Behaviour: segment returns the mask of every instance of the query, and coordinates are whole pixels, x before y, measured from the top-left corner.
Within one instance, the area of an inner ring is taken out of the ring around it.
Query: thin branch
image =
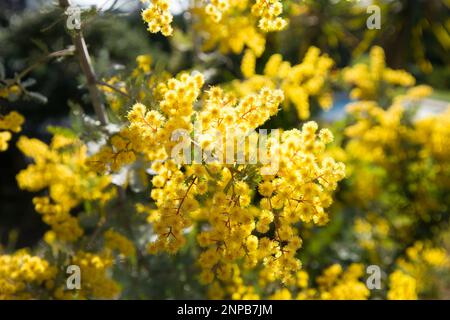
[[[116,87],[103,81],[97,80],[97,84],[103,86],[107,87],[116,92],[131,100],[133,98],[130,95]]]
[[[42,57],[34,63],[25,69],[15,76],[14,81],[16,83],[17,83],[29,73],[36,68],[50,59],[64,56],[73,55],[75,49],[71,48],[67,48],[69,49],[65,49],[58,51],[53,52],[47,55]]]
[[[87,82],[88,89],[90,94],[94,110],[98,118],[102,125],[106,125],[108,122],[107,116],[104,104],[103,105],[101,94],[97,86],[97,79],[93,68],[88,50],[82,33],[80,28],[80,30],[75,30],[72,36],[72,40],[78,54],[80,61],[81,68],[86,78]],[[59,0],[59,6],[65,11],[70,5],[69,0]]]

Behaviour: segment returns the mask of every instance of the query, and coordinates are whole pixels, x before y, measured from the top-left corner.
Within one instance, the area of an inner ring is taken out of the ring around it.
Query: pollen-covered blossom
[[[450,257],[445,248],[438,247],[428,242],[416,241],[414,244],[406,249],[406,254],[398,259],[397,259],[396,264],[397,268],[401,270],[401,271],[414,279],[415,283],[415,289],[418,295],[419,294],[428,290],[433,287],[433,280],[432,275],[441,272],[450,270]],[[391,285],[391,290],[394,291],[396,290]]]
[[[105,243],[105,247],[111,250],[117,250],[122,256],[130,258],[136,255],[136,249],[134,244],[128,238],[121,234],[109,228],[104,234]]]
[[[216,49],[225,54],[228,53],[240,54],[246,48],[252,50],[257,57],[261,56],[265,49],[266,40],[265,37],[265,32],[270,31],[275,31],[276,27],[284,28],[285,20],[280,17],[270,16],[270,20],[266,19],[264,24],[259,23],[263,18],[256,14],[252,14],[253,1],[247,0],[220,0],[214,6],[215,0],[205,6],[196,6],[191,9],[196,18],[194,25],[195,29],[201,37],[203,50],[208,51]],[[273,27],[272,30],[261,28],[264,27]],[[276,7],[275,13],[280,7],[277,4]],[[265,10],[266,18],[269,11]],[[273,8],[270,12],[274,12]],[[257,13],[261,13],[260,9]]]
[[[31,139],[21,136],[17,144],[18,148],[27,156],[34,160],[34,164],[31,164],[17,175],[17,181],[20,188],[26,190],[36,192],[48,187],[48,196],[35,197],[33,201],[35,208],[42,216],[44,222],[51,226],[58,239],[62,241],[75,241],[83,234],[83,230],[79,227],[78,219],[69,212],[83,201],[97,201],[101,203],[111,198],[113,194],[106,189],[110,183],[110,178],[106,176],[100,176],[87,168],[86,164],[87,156],[86,146],[76,139],[55,135],[50,146],[37,139]]]
[[[212,0],[207,4],[205,8],[205,12],[214,22],[219,23],[222,18],[223,13],[224,13],[229,10],[230,6],[230,5],[228,0]]]
[[[279,16],[283,13],[283,6],[280,0],[256,0],[251,9],[252,13],[259,18],[258,26],[263,30],[267,32],[272,31],[278,31],[283,29],[287,26],[287,21]]]
[[[110,144],[90,159],[93,163],[104,162],[104,169],[117,170],[129,160],[141,157],[152,162],[151,169],[156,173],[152,179],[151,199],[155,201],[156,209],[148,210],[148,220],[152,225],[155,237],[148,247],[149,253],[178,251],[186,242],[186,230],[193,225],[202,225],[197,241],[204,250],[197,259],[201,270],[200,281],[207,284],[214,282],[213,288],[232,286],[239,277],[236,271],[250,269],[259,266],[271,281],[292,282],[295,274],[302,266],[295,253],[303,243],[295,225],[301,222],[322,225],[329,221],[325,211],[332,203],[331,194],[345,174],[344,165],[325,155],[326,145],[334,138],[328,129],[319,130],[315,122],[307,122],[301,130],[294,129],[283,133],[279,141],[272,136],[268,136],[265,156],[279,164],[279,169],[265,175],[271,164],[258,160],[252,164],[239,164],[233,150],[224,150],[225,154],[220,159],[220,142],[226,143],[230,133],[248,133],[262,125],[272,116],[277,113],[284,97],[282,90],[264,88],[239,99],[217,87],[210,87],[202,96],[203,77],[199,73],[191,75],[183,74],[158,87],[154,95],[160,97],[157,107],[150,108],[140,103],[135,104],[127,114],[129,124],[111,139]],[[181,144],[185,147],[197,145],[211,153],[217,159],[206,163],[206,158],[194,159],[194,163],[178,163],[178,153],[172,150]],[[252,147],[249,143],[243,156],[248,160]],[[180,129],[186,133],[173,140],[173,133]],[[254,189],[260,192],[262,199],[256,200]],[[260,135],[255,132],[249,137],[258,139]],[[132,154],[124,158],[119,157],[123,152]],[[194,119],[200,124],[200,128],[194,128]],[[233,162],[224,162],[231,154]]]
[[[8,149],[8,142],[12,137],[11,131],[12,132],[16,133],[21,131],[22,127],[21,127],[24,122],[24,117],[16,111],[13,111],[3,116],[4,115],[0,115],[0,152]]]
[[[21,127],[24,122],[24,117],[16,111],[13,111],[4,116],[0,116],[0,129],[3,130],[8,130],[16,133],[21,131]]]
[[[258,286],[263,290],[271,287],[277,289],[266,298],[278,300],[289,300],[293,299],[302,300],[365,300],[369,298],[370,293],[364,282],[364,266],[359,263],[354,263],[345,268],[338,264],[334,264],[323,270],[322,273],[314,278],[311,278],[305,270],[301,270],[293,274],[292,281],[282,286],[274,286],[274,281],[266,277],[265,271],[260,272]],[[209,297],[213,299],[222,299],[229,296],[233,299],[259,299],[264,297],[255,292],[254,287],[246,285],[244,280],[240,273],[233,271],[233,281],[227,286],[221,287],[217,281],[210,286]]]
[[[253,51],[249,49],[247,49],[244,54],[241,63],[241,71],[245,78],[249,78],[255,75],[256,57]]]
[[[190,118],[194,109],[193,105],[200,93],[200,89],[203,84],[203,77],[200,73],[193,76],[183,74],[177,79],[172,79],[168,81],[166,85],[158,87],[155,93],[161,96],[162,98],[159,104],[159,110],[148,110],[146,106],[140,103],[135,104],[128,113],[127,117],[130,123],[110,139],[109,144],[92,157],[90,158],[89,163],[99,171],[111,170],[115,171],[119,170],[122,166],[133,162],[136,158],[136,154],[141,154],[148,160],[161,160],[166,159],[171,149],[177,142],[171,140],[172,133],[178,129],[192,130],[192,125]]]
[[[343,70],[343,75],[344,81],[353,86],[350,95],[352,99],[365,100],[376,100],[377,98],[386,94],[385,90],[388,90],[385,85],[390,85],[404,87],[410,87],[415,84],[415,80],[412,75],[403,70],[396,70],[386,67],[384,50],[381,47],[375,46],[370,50],[370,59],[369,64],[359,63],[351,67],[348,67]]]
[[[173,31],[171,24],[173,17],[169,10],[169,0],[141,0],[145,3],[148,3],[148,7],[142,11],[141,15],[143,20],[147,23],[149,32],[154,33],[161,32],[164,36],[168,36],[172,35]]]
[[[13,85],[2,87],[0,89],[0,98],[4,98],[10,100],[14,100],[18,98],[21,95],[22,91],[20,87],[18,85],[14,84]]]
[[[301,289],[295,298],[302,300],[307,299],[336,300],[365,300],[369,298],[370,293],[363,279],[365,275],[363,265],[359,263],[353,263],[345,269],[340,264],[334,264],[323,270],[322,274],[316,277],[317,288],[309,288],[306,282],[304,286],[299,286]],[[297,277],[302,276],[300,273]]]
[[[2,131],[1,133],[0,131],[0,151],[4,151],[8,149],[8,142],[11,138],[12,136],[10,132],[6,131]]]
[[[413,277],[409,276],[411,275],[406,274],[400,270],[395,270],[389,277],[389,282],[390,288],[387,294],[387,298],[390,300],[417,300],[416,281]]]
[[[34,298],[32,294],[33,290],[46,289],[51,289],[53,285],[57,269],[50,265],[48,261],[40,257],[31,255],[27,250],[19,250],[12,254],[0,254],[0,300],[15,299],[29,299]]]
[[[332,97],[328,82],[334,61],[325,54],[321,55],[319,49],[315,47],[311,47],[306,54],[302,62],[295,65],[283,60],[281,54],[275,54],[270,57],[265,66],[263,74],[255,74],[255,57],[246,52],[242,61],[241,66],[242,73],[246,79],[242,81],[233,81],[233,88],[240,94],[247,94],[253,91],[258,90],[262,87],[277,88],[282,89],[286,98],[284,105],[286,109],[292,104],[295,106],[299,119],[307,119],[310,115],[310,100],[315,96],[321,108],[328,110],[332,104]]]
[[[67,290],[65,283],[55,289],[54,296],[57,299],[112,299],[118,297],[120,292],[120,288],[116,282],[110,278],[110,270],[113,264],[113,259],[108,253],[102,252],[98,254],[82,251],[77,251],[70,261],[71,264],[79,267],[81,272],[80,277],[80,290]]]

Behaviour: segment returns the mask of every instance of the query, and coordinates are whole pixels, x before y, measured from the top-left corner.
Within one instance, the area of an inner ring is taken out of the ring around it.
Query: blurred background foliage
[[[372,45],[379,45],[385,49],[388,66],[409,70],[419,82],[431,85],[436,89],[434,97],[450,102],[449,82],[450,78],[450,21],[448,0],[377,0],[371,2],[381,6],[382,26],[381,30],[368,30],[366,26],[366,6],[352,1],[322,0],[307,0],[289,3],[285,9],[290,18],[290,26],[284,32],[268,34],[266,50],[261,58],[257,60],[256,70],[261,71],[272,53],[281,53],[284,59],[293,63],[300,61],[310,46],[316,46],[333,58],[339,68],[367,59],[367,52]],[[190,16],[186,14],[175,16],[175,24],[184,32],[176,32],[170,40],[160,35],[150,35],[143,27],[136,0],[133,4],[113,5],[114,1],[110,1],[111,5],[98,12],[92,6],[84,32],[95,69],[100,79],[108,79],[118,73],[132,70],[136,64],[135,57],[141,54],[151,54],[156,65],[172,72],[194,68],[204,72],[210,83],[223,83],[241,76],[240,66],[241,56],[221,54],[217,52],[198,53],[195,45],[196,33],[188,27]],[[62,13],[49,1],[2,0],[0,4],[0,66],[8,79],[51,52],[67,48],[71,42],[65,31]],[[49,141],[48,126],[69,125],[71,109],[67,99],[92,112],[77,61],[72,57],[62,57],[40,65],[29,74],[32,82],[30,89],[46,98],[15,101],[0,100],[0,111],[18,110],[26,119],[23,134]],[[191,243],[174,257],[158,256],[147,258],[148,270],[135,270],[133,265],[115,269],[119,282],[136,283],[133,290],[124,292],[123,296],[130,298],[198,298],[204,296],[204,290],[195,279],[194,247]],[[18,189],[15,175],[28,164],[12,142],[9,150],[0,155],[1,180],[0,189],[0,243],[13,249],[36,245],[47,228],[33,209],[32,194]],[[357,245],[352,231],[354,220],[360,208],[341,208],[348,186],[344,185],[338,197],[330,224],[326,227],[305,231],[311,234],[301,257],[304,264],[308,264],[318,274],[321,266],[338,261],[361,261],[364,254]],[[342,118],[342,107],[349,98],[336,88],[335,102],[330,112],[324,116],[316,111],[312,117],[326,122],[333,122],[335,132],[343,129],[346,120],[336,121]],[[292,110],[280,114],[268,124],[289,128],[300,124]],[[386,259],[393,261],[397,258],[386,254]],[[448,195],[442,195],[448,204]],[[404,243],[404,249],[413,243]],[[148,277],[142,277],[142,272],[148,273]],[[417,230],[431,230],[426,227]]]

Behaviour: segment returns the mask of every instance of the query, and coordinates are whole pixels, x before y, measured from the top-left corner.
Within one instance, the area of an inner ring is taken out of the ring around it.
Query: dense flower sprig
[[[12,111],[4,116],[0,115],[0,152],[8,149],[8,142],[12,136],[11,132],[17,133],[21,131],[24,121],[24,117],[16,111]]]
[[[389,277],[390,285],[390,289],[388,293],[387,298],[391,300],[417,300],[416,284],[416,280],[411,276],[399,270],[395,270]]]
[[[279,16],[283,13],[283,6],[280,0],[256,0],[254,4],[251,9],[252,13],[260,18],[258,24],[258,25],[262,30],[267,32],[272,31],[278,31],[283,29],[287,26],[287,21]]]
[[[218,48],[224,53],[244,53],[241,66],[244,81],[234,81],[223,89],[219,85],[203,89],[205,80],[202,74],[184,72],[173,78],[153,73],[151,56],[139,55],[129,81],[118,76],[99,84],[114,114],[113,124],[101,128],[100,151],[88,155],[87,145],[76,138],[56,134],[49,145],[35,139],[20,138],[17,147],[34,162],[16,176],[19,187],[33,192],[46,190],[47,194],[32,199],[36,209],[51,228],[44,236],[45,259],[23,251],[0,255],[0,299],[41,297],[63,299],[118,298],[121,290],[111,271],[117,261],[132,263],[136,272],[145,269],[144,254],[177,253],[187,244],[199,246],[200,250],[193,250],[202,283],[208,286],[210,298],[255,299],[366,299],[371,295],[363,280],[364,264],[333,264],[326,268],[316,268],[320,275],[314,277],[303,268],[299,252],[314,227],[327,225],[334,192],[346,174],[346,167],[326,149],[334,138],[330,130],[321,128],[313,121],[303,123],[299,128],[268,136],[256,131],[283,107],[294,105],[300,119],[310,118],[310,98],[316,98],[323,109],[328,109],[332,103],[329,81],[333,61],[313,46],[300,64],[292,65],[277,54],[270,56],[262,75],[256,73],[256,60],[265,50],[265,33],[283,29],[288,21],[281,17],[283,6],[279,0],[210,0],[197,5],[191,10],[206,51]],[[355,219],[356,243],[375,259],[379,258],[374,251],[395,237],[409,241],[420,219],[430,222],[449,211],[439,196],[447,196],[450,180],[449,159],[450,112],[417,121],[411,118],[407,107],[429,94],[430,89],[424,86],[411,89],[404,95],[385,102],[375,101],[390,95],[392,86],[409,87],[416,82],[407,72],[386,68],[383,49],[376,47],[371,51],[369,64],[359,64],[344,71],[344,80],[353,87],[352,97],[359,100],[348,108],[355,122],[345,129],[345,147],[351,182],[357,189],[342,197],[363,208],[365,217]],[[395,261],[395,270],[390,276],[389,292],[384,291],[389,299],[413,299],[426,290],[426,274],[449,267],[449,258],[442,248],[417,242]],[[167,0],[150,0],[142,15],[150,32],[172,35],[172,18]],[[127,199],[129,176],[112,188],[113,179],[138,169],[145,186],[147,202],[136,206],[137,217],[121,212],[135,205],[135,197]],[[5,148],[11,132],[19,132],[24,118],[12,112],[0,120],[0,140],[0,150]],[[70,264],[78,265],[82,270],[81,289],[67,291],[62,275],[64,267]],[[267,149],[254,160],[255,142],[266,137]],[[243,155],[238,153],[240,143],[232,139],[231,149],[223,148],[230,139],[245,136]],[[148,225],[132,226],[146,214]],[[408,208],[402,200],[409,196],[415,199]],[[117,196],[115,206],[106,206],[107,202]],[[399,167],[406,168],[406,174],[396,172]],[[143,85],[139,88],[129,88],[130,83]],[[83,210],[95,212],[90,216],[84,216]],[[388,183],[383,178],[389,174],[393,177]],[[198,147],[206,152],[198,155]]]
[[[33,298],[31,291],[39,288],[46,289],[44,288],[51,289],[53,285],[53,280],[56,274],[56,268],[52,266],[44,259],[37,256],[32,256],[27,250],[17,250],[13,255],[4,254],[0,254],[0,300],[13,299],[29,299]]]
[[[110,183],[110,177],[98,175],[86,167],[87,153],[87,148],[76,139],[55,135],[50,146],[39,140],[20,137],[17,146],[27,156],[33,159],[35,163],[30,165],[16,176],[19,188],[30,191],[38,191],[48,187],[49,196],[35,197],[33,201],[35,208],[43,217],[44,222],[50,225],[59,239],[65,241],[76,241],[83,233],[76,217],[71,216],[70,211],[83,201],[96,201],[103,203],[112,197],[114,193],[106,189]]]
[[[325,210],[332,202],[331,195],[337,184],[344,176],[344,166],[325,156],[325,146],[334,138],[328,129],[319,130],[315,122],[306,123],[301,130],[284,131],[279,142],[269,137],[267,156],[276,156],[280,169],[265,176],[262,172],[270,166],[257,161],[253,164],[223,163],[217,160],[207,164],[202,156],[191,164],[179,164],[177,154],[171,159],[173,148],[180,142],[171,140],[173,131],[183,129],[188,139],[185,146],[196,145],[216,156],[221,142],[226,143],[230,131],[246,133],[256,129],[278,112],[278,106],[283,100],[282,91],[263,88],[257,93],[252,93],[239,99],[217,87],[211,87],[201,100],[202,107],[198,110],[195,106],[200,96],[204,78],[199,74],[183,74],[157,87],[155,94],[160,100],[156,109],[150,109],[140,103],[135,104],[127,115],[129,124],[110,139],[110,144],[90,159],[101,170],[117,170],[141,157],[152,162],[151,168],[155,173],[152,182],[151,197],[158,208],[149,211],[148,221],[152,224],[156,239],[148,247],[150,254],[161,251],[176,252],[185,244],[187,227],[202,226],[196,240],[204,250],[197,260],[201,269],[200,279],[204,283],[210,283],[216,280],[226,287],[234,282],[237,270],[261,267],[265,276],[273,281],[292,282],[295,274],[302,266],[295,254],[303,243],[295,227],[300,221],[322,225],[329,221]],[[253,190],[256,186],[262,199],[257,202]],[[199,122],[201,128],[194,128],[193,118]],[[249,152],[248,148],[244,156],[248,160]],[[223,157],[231,155],[227,149]],[[215,138],[217,133],[221,134],[219,140]],[[254,133],[252,138],[258,138],[258,134]]]
[[[384,50],[381,47],[373,46],[370,52],[370,59],[368,64],[363,63],[359,63],[351,67],[348,67],[343,70],[343,75],[344,81],[353,86],[350,95],[352,99],[365,100],[371,100],[375,101],[381,97],[392,94],[392,93],[388,86],[412,87],[415,83],[415,79],[412,75],[403,70],[396,70],[386,67]]]
[[[197,19],[193,27],[202,37],[202,49],[207,52],[216,49],[225,54],[230,53],[239,54],[246,48],[252,50],[257,56],[261,56],[265,49],[265,45],[266,41],[264,32],[258,27],[257,17],[250,13],[251,5],[247,0],[243,1],[237,0],[228,0],[228,10],[211,10],[210,6],[203,7],[199,6],[192,9]]]
[[[246,79],[243,81],[233,81],[233,89],[240,94],[247,94],[264,86],[271,88],[279,88],[283,90],[286,100],[284,105],[286,108],[293,104],[297,111],[298,117],[303,120],[309,118],[310,114],[310,101],[311,97],[316,97],[320,106],[327,111],[332,106],[332,95],[328,83],[331,69],[334,63],[326,54],[321,55],[319,49],[315,47],[311,47],[306,54],[302,62],[293,66],[288,62],[283,60],[281,54],[273,54],[266,63],[263,75],[255,74],[255,55],[250,51],[245,52],[241,65],[241,69],[243,74]]]
[[[172,35],[173,31],[171,24],[173,17],[169,10],[169,2],[166,0],[143,0],[143,2],[149,3],[147,8],[142,11],[142,16],[143,20],[147,23],[149,32],[154,33],[161,32],[164,36],[168,36]]]
[[[264,52],[265,42],[265,32],[279,31],[285,28],[287,24],[287,20],[281,17],[283,11],[283,7],[280,0],[256,0],[253,4],[247,0],[212,0],[208,1],[194,2],[190,11],[196,16],[194,28],[200,31],[204,41],[203,46],[204,50],[211,50],[218,46],[220,50],[224,53],[232,52],[237,54],[241,52],[245,46],[251,49],[259,56]],[[169,36],[173,34],[173,29],[171,25],[173,17],[169,10],[169,4],[167,0],[140,0],[145,3],[149,3],[147,8],[142,11],[142,18],[148,25],[148,30],[152,33],[161,32],[164,36]]]

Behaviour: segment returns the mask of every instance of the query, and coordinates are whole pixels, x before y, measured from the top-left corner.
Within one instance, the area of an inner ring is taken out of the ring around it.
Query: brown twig
[[[103,81],[97,80],[97,84],[103,86],[107,87],[116,92],[131,100],[132,98],[129,94],[110,84],[107,84],[109,83]]]
[[[53,52],[47,55],[42,57],[31,65],[26,68],[14,77],[14,82],[17,83],[29,73],[35,69],[35,68],[49,60],[53,58],[61,57],[69,55],[71,55],[75,52],[73,48],[69,48],[65,49]]]
[[[93,68],[88,50],[82,33],[81,29],[75,30],[72,36],[72,40],[78,54],[80,61],[80,65],[83,72],[86,78],[87,82],[88,89],[91,97],[94,110],[98,118],[102,125],[106,125],[108,121],[106,112],[99,89],[97,87],[97,79]],[[70,5],[69,0],[59,0],[59,6],[65,11]]]

